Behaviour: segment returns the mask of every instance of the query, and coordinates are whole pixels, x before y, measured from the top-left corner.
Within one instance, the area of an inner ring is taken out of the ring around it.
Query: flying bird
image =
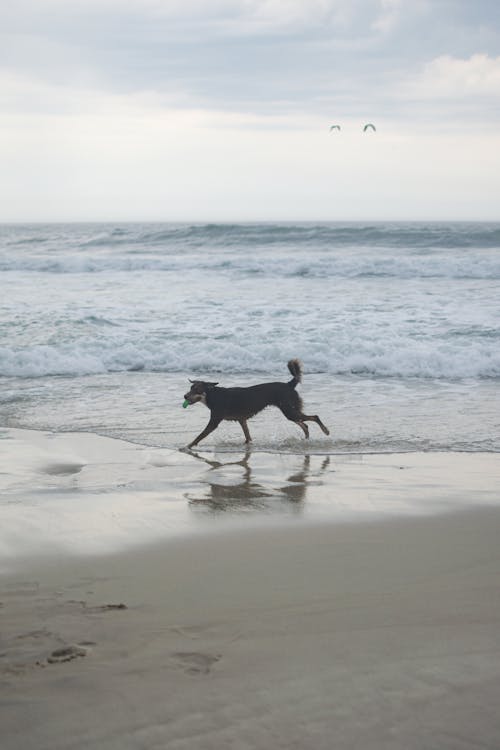
[[[370,128],[374,131],[376,132],[376,129],[374,125],[370,123],[368,123],[364,126],[363,131],[363,132],[367,132]]]
[[[330,126],[330,131],[336,129],[340,131],[341,129],[340,125],[335,124],[335,125]]]

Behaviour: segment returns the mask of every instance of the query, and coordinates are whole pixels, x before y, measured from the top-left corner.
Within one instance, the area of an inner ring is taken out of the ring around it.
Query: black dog
[[[288,368],[293,377],[288,383],[274,382],[245,387],[235,387],[229,388],[217,387],[218,383],[195,380],[191,381],[192,385],[190,390],[184,397],[187,404],[202,402],[210,409],[211,415],[207,427],[187,446],[190,448],[196,445],[216,428],[222,420],[238,421],[243,429],[246,444],[251,441],[247,420],[269,406],[276,406],[281,410],[285,417],[299,425],[308,439],[309,431],[306,421],[315,421],[325,434],[329,436],[329,431],[317,415],[309,416],[302,413],[302,401],[295,389],[302,378],[301,362],[297,359],[288,361]]]

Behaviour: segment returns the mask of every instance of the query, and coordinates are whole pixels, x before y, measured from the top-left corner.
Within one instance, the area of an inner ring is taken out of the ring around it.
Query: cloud
[[[426,64],[421,74],[413,83],[413,91],[427,97],[444,97],[455,98],[492,96],[498,99],[500,92],[500,57],[491,57],[483,53],[477,53],[466,59],[455,58],[449,55],[442,55]]]
[[[467,128],[476,131],[497,130],[500,113],[500,56],[491,56],[485,53],[476,53],[466,58],[456,57],[448,54],[439,56],[421,65],[418,71],[397,84],[395,92],[401,111],[407,106],[421,122],[434,123],[434,127]]]
[[[305,111],[324,116],[373,113],[373,99],[383,102],[387,91],[388,38],[395,39],[399,28],[424,11],[422,0],[350,0],[167,0],[38,0],[18,0],[7,9],[0,35],[0,66],[8,73],[40,82],[41,91],[47,85],[72,87],[76,90],[98,89],[109,95],[152,91],[175,105],[272,115],[288,112],[294,117]],[[55,98],[45,98],[47,112]],[[34,99],[42,107],[43,97],[35,94]]]
[[[397,24],[403,9],[402,0],[381,0],[380,9],[380,13],[372,24],[374,29],[383,33],[391,32]]]
[[[414,0],[412,4],[404,0],[297,0],[73,0],[69,3],[65,0],[20,0],[4,13],[4,24],[11,28],[50,29],[50,22],[56,30],[73,18],[82,20],[87,30],[100,19],[114,17],[126,24],[127,19],[140,19],[147,23],[165,22],[174,26],[188,24],[194,36],[201,29],[230,34],[298,33],[302,35],[312,29],[323,29],[364,33],[365,28],[376,27],[403,10],[420,5],[423,0]]]
[[[495,6],[483,0],[475,4],[477,19],[463,0],[448,0],[446,6],[425,0],[193,0],[18,0],[6,8],[0,33],[0,68],[9,79],[8,93],[3,95],[4,111],[9,98],[14,109],[54,112],[74,110],[79,94],[89,104],[88,91],[99,91],[105,96],[154,97],[166,107],[214,110],[271,117],[288,114],[293,119],[305,113],[326,119],[371,118],[408,119],[416,107],[424,118],[422,103],[429,102],[429,118],[434,119],[437,99],[452,99],[450,91],[473,96],[473,88],[494,90],[496,57],[486,52],[461,53],[478,42],[494,44]],[[468,117],[492,119],[492,107],[466,113]],[[31,91],[26,93],[22,80],[30,81]],[[449,118],[457,116],[454,107],[449,105]]]
[[[0,154],[5,175],[0,202],[4,217],[85,218],[115,216],[162,218],[211,216],[327,217],[335,210],[337,216],[438,214],[444,212],[443,195],[449,195],[448,215],[494,214],[499,178],[497,127],[500,107],[500,4],[486,0],[445,0],[165,0],[17,0],[3,8],[0,37]],[[373,138],[362,138],[361,125],[372,120],[379,128]],[[342,131],[331,138],[327,128],[334,122],[342,123]],[[474,206],[469,200],[474,183]]]

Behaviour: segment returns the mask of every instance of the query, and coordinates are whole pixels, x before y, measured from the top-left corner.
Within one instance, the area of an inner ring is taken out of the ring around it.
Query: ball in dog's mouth
[[[190,404],[190,402],[186,400],[185,399],[182,405],[183,408],[187,408]]]

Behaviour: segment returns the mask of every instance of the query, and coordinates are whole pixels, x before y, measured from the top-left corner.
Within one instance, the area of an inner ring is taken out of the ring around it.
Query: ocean
[[[0,225],[0,426],[43,430],[92,432],[154,447],[182,448],[205,426],[209,412],[201,405],[181,409],[189,378],[213,379],[226,386],[290,379],[286,364],[292,356],[302,359],[305,374],[300,390],[308,413],[318,413],[332,431],[327,438],[312,423],[310,442],[276,410],[268,409],[250,422],[254,451],[321,455],[419,451],[500,451],[500,223],[337,223],[193,224],[111,223],[101,224]],[[242,446],[243,438],[239,424],[225,423],[198,448],[229,452]]]

